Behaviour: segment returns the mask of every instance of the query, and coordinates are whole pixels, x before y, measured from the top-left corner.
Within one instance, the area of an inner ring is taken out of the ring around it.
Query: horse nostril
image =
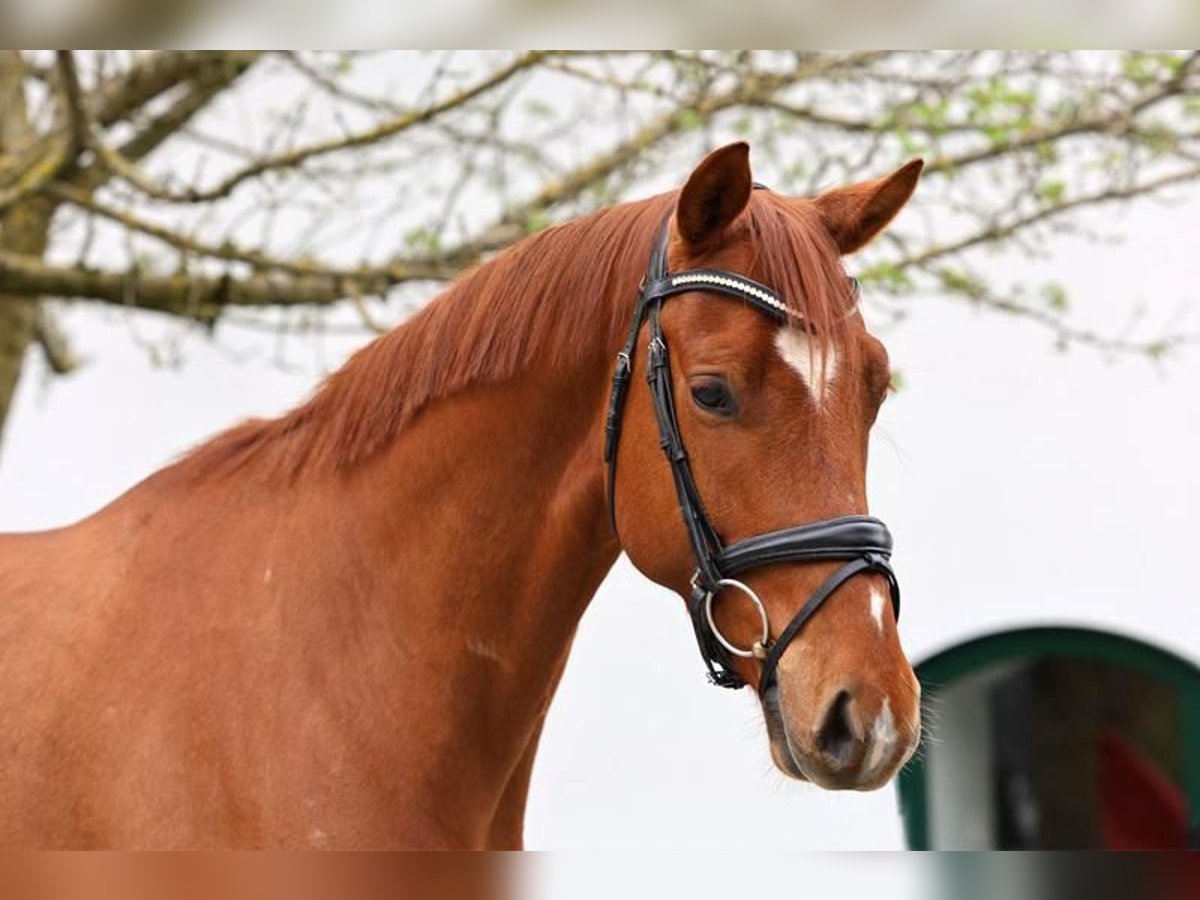
[[[857,740],[850,718],[852,697],[848,691],[842,690],[835,697],[816,735],[816,748],[831,763],[837,766],[844,766],[849,760]]]

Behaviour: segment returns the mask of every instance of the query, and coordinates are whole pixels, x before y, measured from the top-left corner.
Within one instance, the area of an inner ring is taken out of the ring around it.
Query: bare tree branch
[[[126,55],[64,52],[17,58],[32,102],[25,129],[0,149],[0,219],[56,216],[49,263],[41,245],[0,238],[0,310],[35,309],[40,296],[90,300],[210,322],[232,307],[256,311],[244,320],[263,325],[268,307],[322,307],[345,300],[368,331],[381,329],[365,298],[394,296],[397,286],[447,280],[532,231],[636,192],[656,167],[674,171],[717,142],[743,136],[755,145],[755,168],[781,190],[813,192],[835,181],[876,176],[913,154],[927,157],[921,202],[867,253],[866,263],[891,304],[928,291],[1029,320],[1065,343],[1152,356],[1193,340],[1193,328],[1142,339],[1101,333],[1076,324],[1075,311],[1016,289],[1000,289],[969,274],[980,249],[1036,250],[1047,235],[1087,224],[1086,210],[1143,197],[1174,195],[1200,182],[1200,53],[865,52],[717,51],[543,51],[494,59],[452,53],[404,59],[404,78],[382,98],[376,54],[329,58],[297,53],[165,51]],[[51,356],[56,328],[39,310],[33,340]]]
[[[52,196],[113,221],[132,231],[147,235],[193,256],[246,264],[257,270],[311,278],[327,278],[337,282],[353,283],[368,292],[382,292],[397,284],[412,280],[435,281],[452,278],[462,270],[436,259],[418,260],[412,263],[397,263],[377,268],[345,268],[310,260],[276,258],[255,250],[242,249],[229,241],[218,244],[210,244],[190,237],[180,231],[153,223],[99,201],[91,193],[64,183],[56,183],[48,189]]]
[[[129,76],[100,91],[95,118],[99,125],[112,125],[167,89],[190,80],[195,84],[183,99],[172,107],[174,115],[158,116],[154,126],[143,129],[139,136],[111,154],[123,164],[141,158],[161,143],[254,63],[262,54],[207,52],[200,54],[164,54],[162,64],[136,68]],[[70,133],[66,137],[57,131],[44,137],[36,146],[6,164],[0,159],[0,186],[11,185],[0,191],[0,213],[42,189],[65,172],[85,145],[108,151],[100,138],[87,132],[88,111],[79,84],[72,55],[65,51],[59,54],[58,72],[64,83],[68,102]],[[108,177],[92,166],[82,182],[97,186]]]
[[[523,54],[507,65],[495,71],[477,83],[431,105],[397,115],[372,128],[339,139],[320,142],[260,160],[228,176],[211,189],[176,191],[155,183],[135,171],[117,150],[106,156],[116,173],[132,182],[140,190],[157,200],[181,203],[200,203],[211,202],[228,196],[241,184],[271,171],[296,168],[311,159],[332,153],[376,144],[415,126],[422,124],[449,110],[458,108],[536,65],[545,55],[538,50]]]
[[[900,267],[924,267],[941,258],[960,254],[973,247],[1000,242],[1028,229],[1033,226],[1084,208],[1113,202],[1129,200],[1158,192],[1170,186],[1193,182],[1200,179],[1200,165],[1128,185],[1111,187],[1044,207],[1034,212],[1014,217],[946,244],[930,246],[919,252],[902,258],[891,264]]]
[[[79,360],[72,349],[68,339],[50,309],[44,303],[38,305],[34,320],[34,338],[41,349],[49,367],[56,375],[64,375],[75,371],[80,365]]]
[[[41,292],[19,292],[13,297],[0,288],[0,433],[3,428],[20,376],[26,349],[35,338],[35,325]],[[25,144],[32,131],[29,121],[24,82],[26,71],[23,58],[17,51],[0,51],[0,154],[8,152],[10,147]],[[0,211],[0,246],[38,258],[46,249],[53,206],[43,198],[35,197],[14,208]]]
[[[120,273],[89,270],[81,267],[58,267],[46,264],[38,258],[0,251],[0,295],[47,295],[66,298],[86,298],[126,307],[167,313],[204,321],[213,321],[225,306],[324,306],[357,293],[370,293],[372,285],[361,286],[351,281],[323,276],[294,276],[275,273],[254,274],[246,277],[201,275],[182,272],[171,275],[143,274],[135,270]]]
[[[72,158],[91,144],[91,127],[77,73],[73,52],[68,50],[57,51],[57,63],[62,89],[67,120],[69,124],[69,140],[66,147],[67,154]]]
[[[242,71],[262,56],[260,52],[240,51],[158,51],[140,58],[127,72],[100,85],[95,91],[92,115],[98,126],[106,128],[126,119],[156,97],[186,82],[196,80],[208,69],[234,67]]]
[[[1016,317],[1034,323],[1052,335],[1061,350],[1071,346],[1084,346],[1111,354],[1132,354],[1148,356],[1153,359],[1160,359],[1185,346],[1200,344],[1200,332],[1167,332],[1145,338],[1108,334],[1093,329],[1076,326],[1050,310],[1038,307],[1021,298],[1013,297],[991,289],[982,279],[969,278],[969,287],[956,290],[973,304],[997,313]],[[922,269],[941,281],[952,279],[955,284],[962,284],[964,280],[961,273],[948,273],[931,266],[921,266]]]

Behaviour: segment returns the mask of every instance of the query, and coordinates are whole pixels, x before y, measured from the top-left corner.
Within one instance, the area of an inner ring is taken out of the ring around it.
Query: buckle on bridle
[[[709,683],[715,686],[728,689],[739,689],[745,686],[745,683],[737,673],[726,669],[711,669],[706,676]]]
[[[629,353],[623,350],[616,355],[616,362],[613,379],[615,384],[617,382],[622,382],[628,379],[632,370],[632,361]]]

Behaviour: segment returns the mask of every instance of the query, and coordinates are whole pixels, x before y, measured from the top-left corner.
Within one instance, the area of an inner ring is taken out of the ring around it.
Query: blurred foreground
[[[231,854],[185,853],[124,854],[20,853],[4,856],[0,877],[5,896],[33,900],[260,900],[277,897],[293,900],[368,900],[372,898],[427,898],[441,900],[509,900],[517,896],[510,879],[513,867],[500,855],[389,853],[320,855],[299,853]]]
[[[0,29],[14,45],[113,47],[117,45],[240,46],[314,41],[325,44],[499,45],[523,42],[548,43],[565,40],[585,47],[629,43],[629,24],[636,21],[638,44],[726,42],[773,46],[860,43],[903,47],[960,44],[1047,46],[1178,46],[1194,43],[1200,27],[1200,10],[1185,0],[1150,0],[1136,5],[1103,0],[1083,6],[1070,0],[961,4],[946,0],[911,0],[895,4],[864,0],[834,5],[788,4],[759,0],[752,3],[663,3],[651,7],[626,0],[611,3],[461,0],[437,4],[407,4],[388,7],[390,15],[381,21],[379,5],[362,0],[328,4],[310,0],[286,4],[278,0],[256,0],[235,4],[220,0],[181,0],[170,5],[147,0],[11,0],[0,6]]]
[[[449,900],[587,900],[684,896],[698,900],[725,897],[751,886],[756,893],[831,891],[850,896],[868,896],[883,890],[891,900],[1104,900],[1134,897],[1150,900],[1195,897],[1200,886],[1200,866],[1185,854],[1099,856],[1079,854],[805,854],[801,855],[726,853],[706,854],[700,866],[692,853],[658,853],[529,855],[384,853],[366,854],[8,854],[0,864],[0,880],[9,896],[30,900],[209,900],[262,900],[280,896],[293,900],[356,900],[379,897]]]

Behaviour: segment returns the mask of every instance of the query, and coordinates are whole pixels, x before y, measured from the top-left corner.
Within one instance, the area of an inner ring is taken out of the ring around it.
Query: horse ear
[[[716,237],[742,212],[749,200],[753,185],[749,161],[749,145],[744,142],[737,142],[713,151],[693,171],[682,190],[677,204],[676,221],[680,235],[691,245],[702,245]]]
[[[817,197],[815,202],[825,225],[842,254],[847,254],[858,250],[876,236],[895,216],[910,198],[915,188],[924,164],[922,159],[914,159],[888,176],[831,190]]]

